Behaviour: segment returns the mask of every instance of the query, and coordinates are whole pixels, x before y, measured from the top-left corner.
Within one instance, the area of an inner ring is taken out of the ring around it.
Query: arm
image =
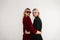
[[[30,31],[25,30],[25,34],[30,34]]]
[[[27,19],[27,24],[30,29],[30,33],[31,32],[35,34],[40,34],[42,33],[38,31],[34,28],[30,18]]]
[[[30,30],[29,32],[26,30],[25,29],[25,34],[30,34]],[[37,31],[36,34],[41,34],[42,32]]]
[[[41,33],[42,25],[41,19],[37,18],[35,21],[35,26],[37,26],[37,28]]]

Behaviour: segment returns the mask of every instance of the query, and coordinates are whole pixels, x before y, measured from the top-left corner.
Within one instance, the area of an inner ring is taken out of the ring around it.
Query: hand
[[[43,32],[37,31],[36,34],[41,34]]]
[[[25,34],[30,34],[30,32],[29,32],[26,30],[25,29]]]

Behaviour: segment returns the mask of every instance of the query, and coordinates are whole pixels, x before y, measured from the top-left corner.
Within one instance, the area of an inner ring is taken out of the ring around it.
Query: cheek
[[[35,12],[33,15],[36,16]]]
[[[26,15],[28,15],[27,12]]]
[[[36,12],[34,15],[37,16]]]
[[[26,13],[25,13],[26,15],[28,14]]]
[[[39,15],[37,12],[36,15]]]

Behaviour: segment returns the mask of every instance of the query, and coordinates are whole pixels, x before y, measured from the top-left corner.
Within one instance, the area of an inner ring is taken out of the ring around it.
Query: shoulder
[[[37,20],[37,21],[41,19],[38,17],[34,19]]]

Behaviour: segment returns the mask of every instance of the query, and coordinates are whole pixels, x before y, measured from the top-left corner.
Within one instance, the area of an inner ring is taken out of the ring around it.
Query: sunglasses
[[[24,11],[27,13],[31,13],[31,11]]]

